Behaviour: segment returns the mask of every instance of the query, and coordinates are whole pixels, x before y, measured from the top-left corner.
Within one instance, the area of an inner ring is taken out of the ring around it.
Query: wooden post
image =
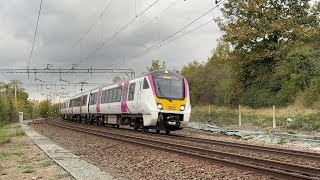
[[[241,105],[239,105],[239,126],[241,127],[242,124],[241,119]]]
[[[276,118],[275,105],[273,105],[273,129],[277,128],[276,127]]]
[[[210,116],[211,110],[211,106],[209,104],[209,122],[211,120]]]

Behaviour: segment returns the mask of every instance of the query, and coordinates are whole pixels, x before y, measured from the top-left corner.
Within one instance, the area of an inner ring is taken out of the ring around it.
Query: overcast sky
[[[52,68],[71,68],[73,64],[77,64],[90,55],[103,42],[107,41],[124,26],[157,0],[100,0],[91,1],[87,0],[66,0],[62,1],[50,0],[43,0],[42,8],[34,50],[30,63],[30,68],[45,68],[48,64],[52,64]],[[160,14],[177,0],[160,0],[149,9],[138,17],[122,31],[92,56],[76,67],[79,68],[110,68],[110,65],[127,59],[150,47],[174,33],[212,8],[212,0],[180,0],[165,12]],[[1,68],[26,68],[32,44],[40,2],[40,0],[0,0],[0,20],[1,24],[0,33],[0,54]],[[206,61],[211,55],[211,51],[217,46],[217,40],[222,34],[215,23],[211,23],[185,36],[147,54],[122,65],[117,68],[133,68],[137,75],[146,71],[146,66],[150,64],[153,59],[159,59],[166,62],[167,68],[179,70],[185,65],[193,60]],[[78,74],[74,75],[63,75],[62,79],[72,82],[99,82],[108,83],[116,74],[94,76]],[[63,91],[59,87],[48,89],[40,88],[26,88],[31,98],[43,99],[48,92]],[[26,74],[19,75],[15,74],[0,74],[0,81],[8,81],[14,79],[21,80],[25,83],[41,83],[34,81],[35,76],[31,74],[29,80]],[[215,17],[220,16],[221,12],[217,9],[210,13],[176,36],[184,33]],[[38,74],[37,78],[47,82],[60,83],[58,75],[46,74]],[[92,25],[95,24],[92,28],[76,46],[72,47]],[[80,87],[73,87],[63,90],[79,92]],[[98,19],[103,11],[110,3],[108,10]],[[142,27],[136,34],[132,34]],[[151,20],[158,16],[155,20]]]

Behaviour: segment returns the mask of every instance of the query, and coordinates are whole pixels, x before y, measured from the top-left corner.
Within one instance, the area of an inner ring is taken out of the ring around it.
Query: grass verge
[[[276,109],[276,117],[277,127],[288,129],[309,131],[320,130],[320,109],[311,109],[292,107],[282,108]],[[238,108],[219,107],[210,105],[210,114],[209,111],[209,106],[197,106],[192,108],[192,111],[190,121],[195,122],[201,122],[206,123],[215,124],[222,127],[235,127],[238,125],[239,117],[239,112]],[[255,109],[247,107],[242,107],[241,110],[242,124],[244,127],[249,126],[255,126],[263,128],[272,128],[273,116],[273,111],[272,107],[266,108]]]

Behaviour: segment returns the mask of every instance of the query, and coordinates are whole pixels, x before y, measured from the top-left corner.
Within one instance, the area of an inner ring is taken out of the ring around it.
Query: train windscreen
[[[154,83],[157,97],[162,99],[175,100],[180,100],[184,99],[184,82],[182,78],[175,76],[167,74],[158,74],[153,76]]]

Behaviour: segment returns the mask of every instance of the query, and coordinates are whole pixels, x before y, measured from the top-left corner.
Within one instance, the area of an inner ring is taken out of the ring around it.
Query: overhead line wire
[[[207,15],[207,14],[211,13],[211,11],[218,7],[219,7],[219,5],[223,3],[226,0],[222,1],[214,7],[209,10],[205,13],[200,16],[188,24],[171,35],[161,41],[146,49],[131,57],[117,63],[115,63],[110,65],[108,65],[112,67],[116,65],[118,66],[126,63],[132,60],[133,60],[138,57],[151,50],[157,46],[159,45],[162,46],[161,43],[162,43],[173,37],[182,31],[196,22],[200,19]],[[210,22],[208,22],[204,24],[208,24]],[[211,21],[213,21],[212,19]]]
[[[147,25],[152,22],[164,13],[178,2],[180,0],[177,0],[173,3],[163,11],[157,16],[152,19],[146,23],[137,30],[131,34],[129,35],[127,39],[129,39],[134,35],[141,30]]]
[[[42,0],[40,0],[40,5],[38,14],[36,27],[34,35],[33,42],[29,58],[27,66],[28,69],[29,67],[29,66],[32,56],[35,42],[38,28],[39,21],[41,13],[42,5]]]
[[[88,59],[99,50],[106,44],[110,42],[113,39],[121,32],[126,28],[140,16],[143,14],[158,2],[161,0],[157,0],[149,6],[136,16],[129,22],[118,31],[110,38],[107,41],[103,42],[102,43],[102,44],[97,47],[93,52],[88,55],[90,56],[88,56],[82,60],[77,64],[74,66],[76,67]]]
[[[143,53],[136,56],[136,55],[130,58],[125,62],[122,62],[115,66],[112,67],[117,67],[133,60],[137,58],[138,57],[142,56],[159,48],[165,46],[165,45],[170,43],[188,34],[206,25],[214,21],[214,19],[212,19],[202,24],[191,30],[184,33],[173,39],[171,39],[171,40],[159,45],[160,46],[154,47],[148,51],[143,52]]]
[[[84,37],[90,32],[93,27],[101,17],[102,20],[102,15],[106,13],[106,12],[109,8],[112,2],[112,0],[111,1],[106,7],[100,15],[96,20],[90,27],[81,37],[80,39],[76,41],[72,47],[73,48],[78,44],[79,44]]]
[[[137,33],[142,30],[142,29],[148,25],[156,19],[157,19],[163,14],[180,1],[181,0],[177,0],[175,1],[171,4],[158,15],[143,25],[138,29],[128,36],[127,35],[126,41],[127,41],[131,38]],[[158,30],[158,31],[159,41],[160,39],[159,33],[159,28]],[[123,43],[120,44],[124,45]]]

